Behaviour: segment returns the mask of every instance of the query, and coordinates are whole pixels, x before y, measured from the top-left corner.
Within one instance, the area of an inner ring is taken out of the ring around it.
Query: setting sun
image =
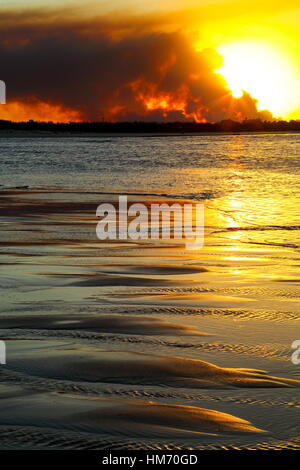
[[[298,95],[298,81],[294,68],[289,60],[281,52],[276,50],[269,45],[253,41],[247,42],[238,42],[218,47],[218,51],[223,57],[224,65],[216,71],[223,75],[234,97],[241,97],[244,91],[249,93],[258,100],[258,110],[267,109],[272,112],[275,117],[282,117],[286,118],[294,109],[295,105],[295,99]]]

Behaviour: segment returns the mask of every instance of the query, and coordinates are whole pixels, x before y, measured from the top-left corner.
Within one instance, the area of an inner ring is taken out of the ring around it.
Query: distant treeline
[[[221,132],[231,132],[235,133],[242,132],[281,132],[300,131],[300,120],[282,121],[283,120],[273,121],[262,121],[258,119],[241,121],[223,120],[217,123],[176,122],[144,122],[140,121],[130,122],[76,122],[64,123],[42,122],[31,121],[25,122],[16,122],[0,120],[0,130],[23,131],[61,132],[76,133],[198,133]]]

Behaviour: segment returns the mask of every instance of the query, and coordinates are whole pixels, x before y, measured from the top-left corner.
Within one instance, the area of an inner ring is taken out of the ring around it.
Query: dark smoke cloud
[[[222,65],[222,57],[213,48],[196,52],[189,37],[180,32],[161,32],[147,27],[143,29],[139,20],[139,28],[126,27],[126,23],[115,22],[102,19],[65,21],[53,14],[46,16],[31,12],[21,15],[5,14],[0,23],[0,43],[1,77],[7,83],[9,100],[21,102],[40,101],[76,110],[84,120],[130,120],[134,119],[151,120],[168,120],[191,119],[215,121],[227,118],[237,119],[252,118],[271,119],[270,112],[258,112],[255,100],[246,93],[238,99],[232,97],[222,76],[214,72]]]

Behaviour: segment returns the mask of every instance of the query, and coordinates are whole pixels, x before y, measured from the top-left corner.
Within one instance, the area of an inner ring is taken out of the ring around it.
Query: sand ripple
[[[45,349],[40,349],[36,352],[31,352],[12,358],[9,365],[9,369],[35,376],[75,381],[91,382],[159,385],[176,387],[197,388],[221,388],[242,387],[255,388],[278,387],[300,387],[300,381],[272,376],[263,371],[251,369],[231,368],[220,367],[210,363],[198,360],[188,359],[172,356],[165,356],[124,351],[90,350],[79,349],[71,347],[67,349],[60,349],[56,351]]]

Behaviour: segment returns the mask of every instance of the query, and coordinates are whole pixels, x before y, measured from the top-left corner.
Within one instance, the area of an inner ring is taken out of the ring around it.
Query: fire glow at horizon
[[[300,67],[298,63],[298,50],[300,38],[295,20],[300,14],[295,1],[289,0],[285,6],[266,0],[259,2],[216,0],[206,0],[199,8],[191,1],[189,6],[178,0],[163,9],[154,4],[152,11],[147,10],[137,1],[118,0],[114,11],[99,9],[99,3],[90,2],[89,12],[84,14],[78,2],[70,1],[61,6],[46,7],[44,2],[23,1],[21,10],[17,0],[15,7],[1,6],[0,32],[1,78],[7,83],[8,93],[7,105],[0,107],[0,119],[19,121],[29,120],[61,122],[76,121],[118,121],[135,120],[158,121],[190,120],[198,122],[217,121],[224,119],[242,120],[247,118],[269,120],[275,118],[300,119]],[[136,5],[136,14],[122,8]]]

